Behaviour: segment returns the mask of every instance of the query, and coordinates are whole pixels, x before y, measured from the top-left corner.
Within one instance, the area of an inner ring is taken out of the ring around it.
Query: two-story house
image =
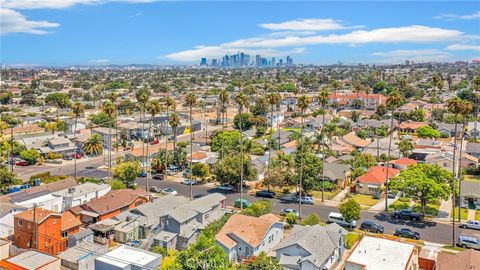
[[[304,270],[308,269],[315,270],[325,270],[330,269],[333,265],[341,260],[345,250],[345,236],[348,232],[334,222],[325,226],[316,225],[312,226],[294,226],[293,231],[280,244],[275,247],[276,257],[280,265],[286,269]]]
[[[234,261],[246,259],[257,255],[261,252],[269,253],[283,238],[283,223],[279,222],[277,218],[271,214],[259,217],[248,216],[240,214],[234,214],[229,219],[215,237],[216,242],[223,248],[230,261]]]
[[[75,152],[75,144],[68,139],[69,138],[61,137],[57,137],[55,138],[47,141],[45,146],[39,148],[38,150],[39,150],[41,154],[46,155],[49,153],[53,153],[58,155],[67,156],[72,156]]]
[[[92,200],[103,196],[108,193],[111,189],[110,185],[106,184],[85,183],[80,185],[61,190],[52,194],[54,197],[58,197],[62,198],[62,212],[67,210],[73,207],[81,205],[86,203]]]
[[[160,239],[160,245],[167,247],[174,247],[179,250],[182,250],[195,241],[198,235],[203,228],[210,223],[219,219],[224,215],[225,203],[226,197],[218,193],[214,193],[192,201],[177,208],[165,215],[160,217],[160,227],[163,232],[160,232],[170,237]]]

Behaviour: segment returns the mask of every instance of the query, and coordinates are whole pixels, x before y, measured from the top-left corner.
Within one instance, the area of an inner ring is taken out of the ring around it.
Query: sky
[[[0,0],[0,64],[49,65],[56,66],[79,65],[136,64],[198,64],[201,57],[220,58],[224,55],[240,52],[267,57],[284,58],[288,55],[293,57],[295,63],[313,64],[350,63],[400,63],[410,59],[416,62],[470,60],[480,58],[480,1],[315,1],[299,2],[277,1],[249,1],[245,2],[225,1],[208,2],[204,1],[109,0]]]

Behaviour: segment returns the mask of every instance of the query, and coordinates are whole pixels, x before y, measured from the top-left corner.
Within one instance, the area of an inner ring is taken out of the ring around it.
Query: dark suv
[[[413,210],[404,209],[402,210],[394,211],[393,213],[393,217],[399,219],[405,219],[417,221],[423,218],[422,214],[411,211]]]
[[[420,239],[420,234],[417,232],[411,230],[407,228],[398,228],[397,230],[396,228],[394,235],[396,236],[413,239],[418,240]]]
[[[258,191],[254,194],[258,197],[274,198],[275,196],[275,192],[270,191],[266,190],[260,190]]]
[[[384,227],[375,223],[371,221],[365,221],[361,224],[360,229],[361,230],[363,230],[367,232],[380,233],[384,233]]]

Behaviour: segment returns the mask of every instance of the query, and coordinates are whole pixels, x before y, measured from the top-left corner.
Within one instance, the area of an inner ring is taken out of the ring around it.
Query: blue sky
[[[401,1],[303,2],[268,1],[258,2],[227,2],[131,0],[118,1],[106,0],[0,0],[1,30],[1,64],[31,64],[54,65],[89,64],[129,64],[133,63],[166,64],[198,63],[202,56],[219,58],[226,53],[234,53],[238,51],[278,58],[290,55],[299,63],[327,64],[339,61],[350,63],[394,63],[406,60],[425,61],[448,61],[480,58],[480,4],[474,1],[464,2]]]

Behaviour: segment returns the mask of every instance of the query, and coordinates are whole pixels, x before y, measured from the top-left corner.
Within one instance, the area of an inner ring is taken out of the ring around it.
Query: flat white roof
[[[109,264],[115,266],[123,268],[130,265],[144,266],[161,257],[161,255],[135,248],[123,245],[95,259]]]
[[[348,258],[346,263],[351,262],[357,264],[364,265],[366,270],[404,270],[414,249],[414,245],[395,241],[372,237],[364,236]]]
[[[33,250],[29,250],[16,256],[15,256],[5,260],[16,265],[22,267],[26,269],[36,269],[40,266],[45,265],[54,261],[59,260],[59,258],[43,253],[38,252]]]

